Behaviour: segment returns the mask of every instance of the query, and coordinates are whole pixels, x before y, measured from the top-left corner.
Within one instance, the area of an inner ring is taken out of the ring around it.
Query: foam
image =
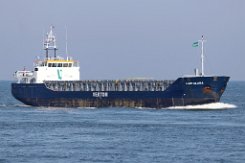
[[[212,103],[199,105],[195,105],[179,106],[173,106],[165,108],[161,108],[164,109],[197,109],[203,110],[214,109],[230,109],[237,108],[237,106],[233,104],[218,102],[216,103]],[[38,109],[43,110],[67,110],[72,108],[55,107],[37,107]],[[31,107],[31,106],[23,104],[16,104],[12,106],[16,107],[27,108]],[[77,109],[90,109],[92,110],[97,108],[95,107],[77,107]],[[137,109],[141,109],[143,110],[147,109],[151,109],[153,108],[141,107],[136,107]],[[0,107],[6,107],[8,106],[4,104],[0,104]]]
[[[169,107],[166,109],[228,109],[237,108],[237,106],[233,104],[218,102],[217,103],[213,103],[198,105],[193,105],[181,106],[177,106]]]

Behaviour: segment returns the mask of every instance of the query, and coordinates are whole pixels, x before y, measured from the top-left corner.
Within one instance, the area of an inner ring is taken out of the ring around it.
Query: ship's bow
[[[219,102],[221,97],[225,90],[230,77],[226,76],[195,76],[193,77],[186,77],[178,78],[170,89],[174,92],[175,92],[175,99],[176,101],[173,105],[180,103],[180,105],[192,105],[210,103],[215,102]]]

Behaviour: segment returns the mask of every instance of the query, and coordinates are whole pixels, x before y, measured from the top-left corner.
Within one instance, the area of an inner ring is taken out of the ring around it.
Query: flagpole
[[[202,39],[198,41],[201,42],[201,69],[202,67],[201,72],[201,76],[204,76],[204,42],[206,42],[206,39],[205,41],[203,36],[202,34]]]

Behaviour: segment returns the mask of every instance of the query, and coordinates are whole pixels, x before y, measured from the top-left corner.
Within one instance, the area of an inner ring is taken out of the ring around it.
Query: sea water
[[[10,87],[11,82],[1,80],[0,85],[0,163],[25,162],[63,163],[72,162],[100,162],[115,163],[119,162],[136,163],[142,162],[146,163],[157,162],[161,163],[164,162],[169,163],[178,162],[185,163],[195,162],[208,163],[212,162],[225,163],[241,163],[245,162],[245,82],[229,82],[228,86],[220,102],[206,105],[178,107],[173,107],[162,109],[137,108],[51,108],[26,106],[12,97]]]

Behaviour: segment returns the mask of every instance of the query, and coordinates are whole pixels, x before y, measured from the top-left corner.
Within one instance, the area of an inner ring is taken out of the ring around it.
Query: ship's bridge
[[[36,60],[35,62],[35,66],[38,67],[78,67],[79,65],[78,61],[72,60],[72,58],[70,58],[64,59],[60,57],[58,58],[50,58],[46,60],[42,61],[44,60]]]
[[[80,80],[80,74],[79,65],[77,61],[73,60],[70,58],[64,59],[59,57],[56,58],[50,58],[40,62],[41,61],[38,61],[34,69],[35,82],[38,83],[43,83],[43,81],[48,80],[54,81],[55,80],[64,80],[68,81],[73,80]]]

